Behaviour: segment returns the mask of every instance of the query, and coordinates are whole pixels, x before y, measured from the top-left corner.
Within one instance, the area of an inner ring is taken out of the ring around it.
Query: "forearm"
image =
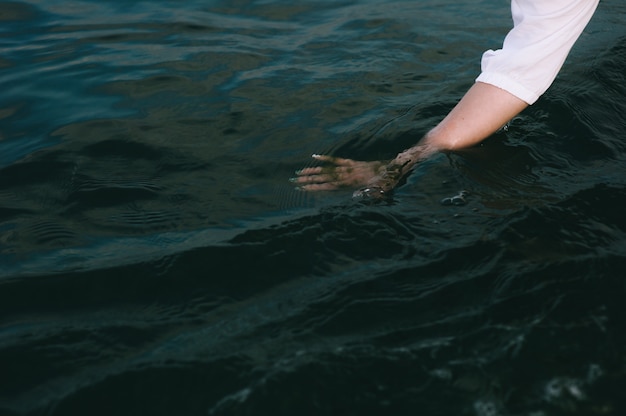
[[[416,145],[402,152],[393,160],[392,164],[402,166],[403,174],[409,171],[414,164],[439,151],[452,151],[470,147],[477,144],[498,130],[529,105],[510,93],[504,90],[486,83],[476,82],[446,117],[434,128]]]
[[[302,190],[325,190],[336,189],[342,186],[367,186],[356,193],[360,196],[381,197],[395,188],[417,163],[440,151],[454,151],[474,146],[494,133],[529,105],[535,102],[554,80],[570,49],[592,16],[599,0],[516,0],[511,3],[514,26],[505,39],[502,49],[485,51],[481,64],[481,73],[476,82],[446,117],[414,146],[400,153],[390,161],[361,162],[329,156],[313,155],[316,160],[328,163],[332,166],[319,166],[302,169],[292,181],[299,183]]]
[[[436,150],[457,150],[469,147],[477,144],[498,130],[528,106],[528,104],[510,93],[492,85],[480,82],[476,82],[447,116],[425,136],[424,143]]]
[[[551,84],[566,58],[571,48],[591,18],[598,4],[598,0],[518,0],[511,3],[514,26],[505,39],[502,49],[496,51],[490,50],[484,54],[481,64],[482,73],[464,97],[442,122],[429,132],[419,144],[401,153],[392,163],[403,165],[406,172],[413,164],[437,151],[457,150],[473,146],[492,134],[539,97]]]

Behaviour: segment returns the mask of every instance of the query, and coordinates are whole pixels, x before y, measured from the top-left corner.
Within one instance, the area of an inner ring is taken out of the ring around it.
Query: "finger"
[[[354,169],[353,167],[340,166],[336,167],[329,167],[326,166],[322,167],[316,167],[306,168],[299,170],[295,171],[296,176],[308,176],[324,174],[333,175],[348,175],[352,173]]]
[[[339,188],[340,187],[332,183],[317,183],[315,184],[309,184],[301,186],[300,185],[297,189],[305,191],[324,191],[335,190]]]
[[[299,176],[303,176],[314,175],[322,173],[324,171],[324,167],[312,167],[308,168],[304,168],[295,172],[295,174]]]
[[[316,175],[296,176],[298,177],[290,178],[291,183],[305,184],[337,182],[337,174],[318,174]]]
[[[354,160],[337,157],[326,155],[313,154],[312,157],[313,158],[319,161],[329,162],[337,165],[348,166],[354,164]]]

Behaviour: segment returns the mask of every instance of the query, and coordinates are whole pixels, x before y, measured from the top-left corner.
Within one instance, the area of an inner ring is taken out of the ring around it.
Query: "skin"
[[[296,177],[291,179],[302,190],[309,191],[332,190],[345,187],[362,188],[355,192],[355,196],[380,198],[389,194],[417,163],[437,152],[459,150],[476,145],[499,129],[529,105],[524,101],[504,90],[486,83],[476,82],[446,117],[414,146],[400,153],[390,161],[359,161],[323,155],[313,155],[312,157],[325,165],[307,168],[296,172]]]

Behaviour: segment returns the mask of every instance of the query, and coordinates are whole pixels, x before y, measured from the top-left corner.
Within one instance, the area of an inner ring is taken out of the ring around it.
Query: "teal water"
[[[140,414],[287,415],[620,415],[626,410],[621,396],[626,384],[625,358],[626,152],[626,8],[621,0],[604,0],[547,95],[478,147],[452,155],[440,155],[418,166],[387,204],[365,204],[351,199],[352,189],[315,194],[296,192],[288,180],[296,170],[309,165],[312,152],[369,160],[387,159],[414,143],[445,115],[478,75],[481,52],[499,46],[511,23],[507,1],[186,1],[44,1],[0,1],[0,385],[0,415]],[[462,191],[466,192],[466,206],[441,204]]]

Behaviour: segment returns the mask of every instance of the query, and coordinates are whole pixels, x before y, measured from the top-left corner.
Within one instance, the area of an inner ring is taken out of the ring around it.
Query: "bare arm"
[[[492,85],[480,82],[476,82],[445,118],[434,128],[415,146],[400,153],[392,162],[403,165],[404,174],[416,163],[428,157],[438,151],[450,151],[459,150],[476,145],[499,129],[528,106],[527,103],[508,92]]]
[[[552,83],[573,45],[591,18],[600,0],[517,0],[511,4],[514,26],[505,39],[501,50],[485,52],[481,64],[481,73],[476,82],[448,115],[416,145],[400,153],[390,162],[362,162],[325,156],[313,155],[316,159],[329,165],[303,169],[292,180],[305,190],[323,190],[334,189],[344,186],[366,186],[360,195],[379,196],[391,191],[415,164],[438,151],[453,151],[473,146],[492,134],[539,97]]]
[[[480,82],[476,82],[447,116],[434,128],[426,136],[424,141],[437,150],[457,150],[469,147],[478,143],[495,132],[528,106],[528,104],[510,93],[492,85]]]
[[[363,162],[326,156],[314,155],[317,160],[333,164],[333,166],[321,166],[300,170],[292,181],[299,184],[302,190],[328,190],[346,186],[366,186],[357,194],[378,197],[391,191],[397,184],[418,162],[427,158],[436,152],[458,150],[475,145],[496,131],[529,105],[503,89],[478,81],[468,91],[451,112],[416,145],[400,153],[388,163],[378,162]]]

